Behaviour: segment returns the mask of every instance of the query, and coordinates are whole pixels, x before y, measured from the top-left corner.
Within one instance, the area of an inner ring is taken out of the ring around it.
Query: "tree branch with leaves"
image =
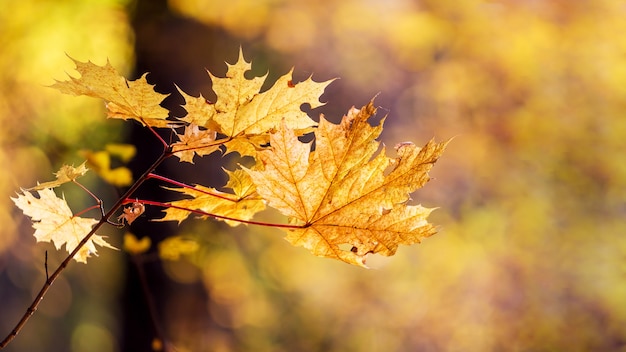
[[[164,207],[164,217],[153,220],[181,222],[193,214],[222,221],[231,226],[248,224],[281,228],[286,232],[286,240],[295,246],[302,246],[317,256],[330,258],[365,267],[367,255],[378,254],[392,257],[400,244],[412,245],[437,232],[427,219],[432,209],[409,204],[411,193],[425,185],[429,178],[428,173],[446,147],[447,142],[438,143],[431,141],[422,147],[406,142],[395,145],[395,157],[390,157],[377,139],[382,132],[384,119],[376,126],[371,126],[369,120],[376,112],[373,101],[360,109],[352,108],[337,125],[321,116],[318,124],[299,108],[303,103],[315,108],[324,104],[318,100],[332,80],[317,83],[310,78],[298,83],[292,82],[292,71],[279,78],[270,89],[260,92],[266,77],[245,78],[244,74],[252,68],[240,52],[238,62],[228,66],[226,77],[220,78],[209,73],[217,99],[213,104],[201,96],[193,97],[178,89],[185,101],[186,116],[169,118],[169,111],[161,106],[165,95],[156,92],[143,76],[133,82],[124,78],[108,63],[103,66],[75,61],[79,77],[52,85],[62,93],[95,97],[106,101],[107,118],[134,120],[149,129],[163,146],[163,152],[107,211],[100,199],[76,180],[87,172],[85,164],[76,167],[64,165],[56,174],[57,179],[22,191],[12,200],[33,222],[37,242],[53,242],[57,250],[64,246],[69,254],[46,280],[40,291],[15,327],[0,344],[0,349],[10,343],[33,314],[50,287],[72,259],[84,263],[97,252],[97,246],[112,248],[98,232],[106,224],[122,227],[131,223],[144,212],[146,206]],[[225,171],[229,179],[221,191],[207,184],[189,185],[158,174],[157,170],[164,160],[174,156],[181,162],[193,163],[194,158],[219,152],[225,155],[234,152],[254,160],[253,165]],[[74,215],[63,196],[59,197],[53,189],[66,183],[78,185],[94,199],[96,204]],[[135,192],[147,179],[157,179],[167,184],[167,189],[186,198],[167,202],[132,198]],[[270,223],[256,220],[255,215],[267,207],[274,208],[288,218],[285,223]],[[170,144],[156,133],[155,128],[171,129],[177,138]],[[83,217],[84,211],[100,209],[100,219]],[[316,144],[302,142],[298,137],[312,133]]]

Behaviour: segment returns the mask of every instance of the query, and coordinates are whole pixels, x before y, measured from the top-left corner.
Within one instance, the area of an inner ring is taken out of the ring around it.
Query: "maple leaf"
[[[186,162],[193,163],[193,159],[194,155],[202,156],[210,154],[219,149],[219,144],[215,143],[216,136],[216,132],[211,130],[200,130],[198,125],[192,123],[185,127],[185,131],[183,135],[178,135],[180,141],[172,144],[172,152],[179,158],[181,162],[185,161]]]
[[[52,189],[47,188],[37,191],[38,198],[31,192],[25,191],[16,198],[11,198],[17,206],[33,221],[34,235],[38,242],[48,242],[52,241],[58,250],[64,245],[69,254],[72,252],[85,235],[89,233],[98,220],[90,218],[75,217],[64,198],[58,198]],[[93,235],[90,239],[79,251],[74,257],[76,261],[86,263],[87,258],[92,254],[97,254],[95,244],[114,249],[101,236]]]
[[[155,127],[164,127],[175,125],[174,121],[167,120],[169,111],[159,105],[167,95],[155,92],[152,85],[147,82],[145,74],[135,81],[129,81],[118,73],[116,69],[108,62],[102,67],[89,62],[81,62],[70,58],[76,63],[76,70],[81,74],[80,78],[69,77],[70,81],[57,81],[52,87],[66,94],[77,95],[83,95],[104,99],[107,103],[107,117],[127,120],[132,119],[138,121],[143,125],[147,125]]]
[[[418,205],[406,205],[410,198],[410,193],[423,186],[429,179],[428,172],[445,148],[446,144],[431,141],[422,148],[409,143],[403,143],[397,146],[397,158],[386,157],[384,148],[375,155],[380,146],[376,139],[382,131],[382,123],[372,128],[367,120],[376,112],[372,101],[360,110],[353,109],[344,117],[339,125],[332,124],[322,117],[315,133],[315,151],[311,152],[311,145],[300,141],[290,128],[283,126],[271,136],[271,148],[258,154],[264,168],[257,170],[247,170],[257,187],[257,192],[272,206],[302,227],[297,229],[289,229],[286,238],[290,243],[308,248],[314,255],[338,259],[353,264],[364,266],[366,254],[375,253],[389,256],[394,255],[399,244],[411,245],[435,233],[434,227],[426,221],[431,210]]]
[[[194,97],[187,94],[177,86],[176,88],[185,100],[184,108],[187,112],[187,115],[178,119],[187,123],[205,127],[208,129],[215,130],[219,129],[219,126],[213,121],[213,117],[217,112],[213,104],[203,97],[201,93],[199,97]]]
[[[122,214],[118,217],[118,221],[120,221],[123,225],[125,221],[129,226],[140,216],[145,212],[145,205],[137,201],[132,203],[129,207],[125,207]]]
[[[77,178],[84,175],[89,169],[85,166],[86,162],[84,162],[77,167],[67,165],[63,165],[59,170],[59,171],[55,173],[56,179],[55,181],[51,181],[39,184],[37,186],[27,189],[32,191],[41,190],[47,188],[53,188],[61,185],[65,183],[74,181]]]
[[[180,120],[198,124],[228,137],[229,140],[240,140],[226,145],[227,153],[236,151],[243,155],[255,155],[255,148],[250,146],[247,140],[275,129],[282,123],[293,129],[304,130],[317,124],[299,107],[303,104],[309,104],[312,109],[324,105],[318,100],[325,88],[332,80],[321,82],[314,82],[311,77],[304,81],[294,84],[292,80],[292,70],[278,79],[270,89],[261,93],[260,90],[267,76],[245,79],[244,74],[251,69],[251,63],[245,61],[241,49],[239,59],[234,65],[228,64],[228,69],[225,78],[216,77],[209,72],[217,98],[216,104],[210,104],[201,95],[197,98],[188,95],[181,91],[186,102],[185,107],[189,114]]]
[[[193,198],[169,202],[176,207],[171,207],[164,210],[166,215],[158,221],[178,221],[179,223],[186,219],[193,212],[185,209],[200,210],[206,213],[244,220],[250,220],[256,213],[265,209],[265,203],[256,192],[256,188],[249,175],[239,168],[238,170],[234,171],[225,170],[229,176],[229,180],[225,187],[233,190],[234,194],[222,192],[212,188],[196,185],[195,189],[185,188],[168,188],[168,189],[182,193]],[[228,224],[235,227],[241,223],[237,221],[223,220]]]

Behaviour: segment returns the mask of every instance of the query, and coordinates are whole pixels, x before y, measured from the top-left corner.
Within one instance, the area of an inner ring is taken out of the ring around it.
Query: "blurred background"
[[[288,245],[279,229],[240,226],[233,229],[215,221],[188,220],[181,225],[149,222],[161,212],[152,208],[129,228],[137,237],[150,237],[153,244],[149,253],[133,259],[125,252],[104,249],[86,265],[72,263],[47,294],[37,312],[6,351],[148,351],[171,347],[176,351],[626,351],[626,82],[626,4],[616,0],[581,1],[375,0],[318,1],[254,0],[121,0],[65,1],[4,0],[0,20],[0,225],[0,336],[9,333],[45,280],[44,257],[47,250],[49,267],[57,266],[66,255],[49,244],[35,244],[30,223],[8,199],[21,189],[49,179],[63,163],[80,164],[88,154],[118,143],[134,144],[138,152],[128,164],[114,160],[114,166],[129,166],[136,178],[160,154],[156,139],[132,122],[105,120],[103,102],[91,98],[66,96],[46,87],[74,72],[70,57],[103,65],[107,61],[132,80],[146,72],[159,93],[173,93],[165,102],[175,116],[183,114],[174,84],[189,94],[214,99],[206,69],[221,77],[226,71],[225,61],[234,64],[240,46],[253,65],[253,76],[269,72],[268,85],[295,65],[295,81],[311,76],[319,82],[339,76],[322,97],[328,105],[310,112],[315,119],[322,113],[335,122],[353,105],[361,107],[375,96],[380,116],[389,115],[381,140],[390,146],[409,140],[423,145],[427,140],[455,138],[431,173],[435,179],[413,195],[414,202],[439,209],[429,218],[441,231],[418,246],[401,247],[395,257],[371,261],[378,268],[367,270],[310,255],[308,251]],[[225,181],[221,166],[232,169],[237,159],[212,156],[196,160],[196,166],[167,163],[158,172],[183,181],[221,187]],[[177,260],[161,260],[155,255],[157,244],[175,233],[198,243],[198,250]],[[110,206],[122,190],[107,184],[92,173],[82,181]],[[68,185],[61,189],[76,213],[94,201]],[[156,183],[149,183],[136,196],[161,200],[168,196]],[[100,232],[121,249],[123,231],[108,227]],[[266,212],[263,219],[281,221],[276,213]]]

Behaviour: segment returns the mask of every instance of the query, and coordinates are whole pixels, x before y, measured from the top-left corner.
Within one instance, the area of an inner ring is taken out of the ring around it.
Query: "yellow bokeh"
[[[236,5],[216,11],[209,22],[204,15],[185,11],[185,15],[224,29],[238,38],[250,38],[250,33],[273,49],[319,70],[339,71],[341,91],[357,92],[364,100],[381,91],[381,114],[389,113],[383,138],[389,146],[402,140],[424,141],[434,136],[439,140],[455,137],[431,174],[436,179],[414,195],[415,203],[440,207],[430,218],[442,231],[415,248],[403,249],[375,273],[357,272],[297,256],[278,241],[263,249],[260,259],[261,283],[299,294],[294,315],[302,314],[310,324],[331,324],[343,338],[332,347],[336,350],[376,350],[381,345],[390,350],[599,350],[615,348],[611,341],[623,341],[624,301],[624,202],[626,195],[626,168],[623,156],[626,149],[626,55],[626,8],[618,1],[575,2],[559,0],[536,2],[512,1],[347,1],[258,2],[238,1],[236,7],[264,6],[251,31],[246,21],[228,21],[224,15]],[[218,288],[219,296],[249,288],[253,269],[234,266],[231,274],[246,276],[245,283]],[[178,10],[209,1],[169,1]],[[314,346],[318,334],[309,324],[308,341]],[[220,282],[222,276],[206,276],[204,282]],[[235,294],[242,306],[230,307],[238,313],[246,300]]]
[[[125,233],[123,238],[124,240],[123,245],[123,249],[132,255],[138,255],[146,252],[150,249],[151,243],[151,239],[146,236],[139,239],[131,233]]]
[[[3,334],[12,328],[26,308],[25,301],[33,297],[45,279],[44,261],[51,273],[64,253],[51,246],[35,246],[32,225],[18,213],[10,199],[20,190],[54,178],[53,173],[63,164],[79,164],[83,161],[75,154],[80,144],[89,142],[98,143],[114,133],[115,127],[104,127],[103,104],[99,101],[65,96],[47,87],[65,76],[65,72],[73,73],[73,63],[67,56],[103,63],[108,59],[121,71],[128,73],[133,65],[133,37],[126,10],[127,0],[78,1],[3,1],[0,16],[0,41],[2,48],[0,64],[0,162],[3,168],[0,177],[0,257],[11,265],[0,265],[0,275],[10,278],[2,283],[4,297],[24,297],[18,304],[10,304],[2,307],[1,329]],[[99,262],[91,264],[94,270],[106,273],[98,283],[93,285],[86,273],[68,272],[57,281],[37,311],[42,320],[33,324],[29,333],[13,342],[8,350],[49,350],[58,344],[69,343],[71,331],[76,330],[72,338],[72,347],[66,344],[61,350],[83,351],[92,342],[90,350],[113,351],[116,338],[111,322],[113,310],[96,313],[83,311],[96,325],[78,327],[79,319],[72,311],[73,307],[94,305],[96,301],[103,307],[111,307],[118,286],[119,262],[113,258],[100,258]],[[78,212],[93,200],[85,192],[76,197],[72,186],[64,186],[62,192],[76,202],[71,207]],[[101,295],[108,290],[109,297]],[[29,283],[26,288],[20,281]],[[93,279],[101,276],[90,274]]]
[[[432,171],[433,180],[413,195],[412,203],[439,208],[430,217],[440,232],[417,246],[402,247],[375,270],[366,270],[311,256],[306,250],[288,245],[279,229],[252,226],[220,227],[216,221],[185,220],[179,233],[192,234],[193,242],[165,242],[163,273],[175,284],[161,299],[166,336],[180,350],[232,350],[437,351],[618,350],[624,346],[626,317],[626,227],[623,220],[626,209],[626,55],[626,8],[619,0],[567,1],[393,0],[389,1],[171,0],[166,3],[176,21],[199,23],[232,47],[259,54],[259,71],[282,72],[282,67],[260,67],[272,60],[297,67],[294,73],[323,80],[339,76],[323,97],[336,122],[350,105],[362,105],[378,93],[379,113],[388,116],[382,139],[388,147],[408,139],[420,145],[434,136],[437,141],[455,137]],[[85,130],[103,117],[101,101],[65,97],[45,87],[74,69],[65,52],[78,59],[103,64],[107,57],[120,72],[128,72],[132,62],[132,36],[123,2],[9,2],[0,16],[2,44],[0,87],[0,160],[6,171],[0,175],[0,208],[0,255],[9,255],[22,265],[0,262],[0,267],[16,290],[32,291],[32,276],[43,277],[42,249],[20,239],[30,237],[30,224],[21,223],[8,199],[16,190],[49,178],[60,162],[79,164],[65,155],[49,155],[48,145],[74,146],[85,142]],[[50,297],[59,306],[42,308],[44,319],[59,317],[77,305],[98,323],[74,316],[69,348],[88,350],[90,341],[102,343],[105,351],[118,336],[109,312],[84,303],[82,295],[72,293],[64,298]],[[85,279],[107,286],[90,285],[85,290],[107,302],[116,298],[102,292],[117,289],[115,258],[102,252]],[[46,321],[32,323],[38,339],[16,339],[20,350],[43,350],[58,332]],[[210,58],[220,62],[237,54],[217,47]],[[189,183],[205,177],[207,186],[221,187],[212,174],[201,171]],[[261,214],[262,221],[281,222],[285,220],[270,211]],[[186,54],[199,56],[213,48],[208,44]],[[173,62],[181,52],[157,58]],[[102,150],[109,141],[83,149]],[[212,41],[210,36],[188,42]],[[60,292],[74,289],[63,283]],[[207,88],[206,75],[198,83]]]

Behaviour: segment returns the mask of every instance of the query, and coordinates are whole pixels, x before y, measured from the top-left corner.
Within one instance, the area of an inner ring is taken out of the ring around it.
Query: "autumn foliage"
[[[104,66],[75,61],[80,77],[56,83],[53,87],[64,93],[95,97],[105,100],[108,118],[134,120],[149,128],[170,128],[178,140],[170,144],[164,142],[164,157],[177,156],[181,162],[193,163],[193,158],[219,151],[225,154],[234,152],[256,159],[254,166],[227,172],[230,178],[226,186],[231,192],[225,192],[203,185],[169,188],[190,197],[168,203],[133,201],[118,218],[119,225],[130,224],[144,212],[144,203],[165,207],[165,216],[159,220],[181,221],[195,213],[222,220],[233,226],[243,222],[280,227],[287,231],[287,240],[294,245],[304,247],[317,256],[332,258],[363,266],[368,254],[394,255],[399,244],[411,245],[435,233],[435,228],[426,221],[431,209],[409,204],[410,194],[428,181],[428,172],[445,148],[445,143],[428,142],[422,149],[406,141],[395,146],[397,157],[390,158],[377,140],[384,126],[370,126],[367,120],[377,112],[372,102],[360,109],[351,109],[338,126],[321,117],[319,125],[299,108],[304,102],[314,108],[323,104],[318,99],[330,81],[318,83],[310,78],[303,82],[292,83],[291,72],[283,76],[267,91],[260,92],[265,77],[245,78],[244,74],[251,66],[240,53],[238,63],[229,66],[225,79],[211,76],[218,101],[212,103],[203,98],[190,96],[181,91],[185,99],[187,116],[168,118],[168,111],[159,105],[166,96],[155,91],[144,75],[136,81],[127,81],[108,63]],[[37,185],[38,197],[26,190],[13,200],[34,222],[37,241],[53,241],[57,249],[64,245],[70,254],[87,234],[92,234],[73,258],[85,263],[88,256],[97,252],[94,244],[111,247],[101,236],[90,233],[97,220],[73,215],[64,199],[56,196],[51,188],[76,179],[87,171],[84,164],[77,168],[65,166],[57,173],[57,181]],[[268,204],[289,218],[288,224],[259,223],[250,220]],[[314,131],[316,146],[302,142],[297,137]],[[103,221],[110,221],[103,212]]]
[[[187,115],[169,118],[169,112],[160,105],[166,96],[155,91],[144,75],[136,81],[127,81],[108,63],[104,66],[75,61],[80,77],[55,83],[53,87],[66,94],[91,96],[105,100],[108,118],[135,121],[150,129],[163,145],[163,153],[107,213],[101,199],[76,181],[88,171],[84,163],[77,167],[65,165],[56,173],[56,179],[23,191],[12,200],[33,222],[37,242],[53,242],[57,249],[64,246],[70,255],[48,279],[39,294],[18,325],[0,346],[4,346],[15,336],[42,299],[47,290],[71,259],[84,263],[97,252],[96,245],[113,248],[96,230],[106,223],[122,227],[131,224],[144,213],[146,205],[163,207],[166,211],[160,221],[182,221],[192,214],[224,221],[233,227],[242,223],[278,227],[287,231],[286,240],[296,246],[302,246],[316,256],[332,258],[364,267],[367,255],[376,254],[392,256],[400,244],[411,245],[435,233],[435,228],[426,220],[431,210],[420,205],[409,205],[410,194],[429,180],[428,172],[445,148],[446,143],[429,142],[422,149],[407,141],[395,146],[396,158],[391,158],[377,140],[383,128],[383,122],[372,127],[368,120],[377,112],[372,102],[360,109],[352,108],[337,125],[321,116],[318,124],[299,108],[305,103],[314,108],[323,104],[318,99],[330,81],[316,82],[309,78],[303,82],[294,83],[290,72],[282,77],[268,90],[261,92],[265,77],[248,79],[243,76],[251,67],[240,52],[239,60],[228,68],[225,79],[210,75],[217,98],[215,103],[183,93]],[[229,178],[224,192],[207,185],[188,185],[156,174],[156,169],[167,157],[176,156],[181,162],[194,163],[194,158],[220,151],[223,155],[235,152],[244,157],[253,157],[253,165],[226,172]],[[133,192],[149,177],[170,183],[169,190],[184,194],[188,198],[169,202],[132,199]],[[74,214],[63,196],[59,197],[52,189],[67,183],[75,183],[98,203],[78,214]],[[197,245],[174,237],[161,242],[159,249],[162,259],[176,260],[180,255],[197,249]],[[271,223],[252,220],[267,204],[289,218],[287,223]],[[124,249],[135,256],[147,251],[151,244],[149,238],[138,239],[131,234],[126,234]],[[177,141],[167,143],[153,128],[169,128]],[[82,217],[82,213],[94,209],[102,211],[100,219]],[[309,142],[302,142],[299,137],[313,132],[315,147]]]

